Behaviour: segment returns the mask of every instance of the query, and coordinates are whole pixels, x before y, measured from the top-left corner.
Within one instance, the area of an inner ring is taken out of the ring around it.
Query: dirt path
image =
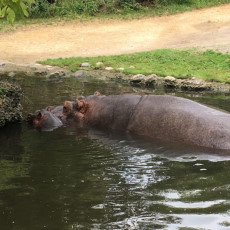
[[[18,63],[33,63],[38,60],[52,58],[78,56],[93,56],[118,54],[150,50],[161,48],[174,48],[197,47],[204,49],[217,49],[223,52],[230,52],[230,3],[222,6],[188,12],[176,15],[135,20],[124,21],[116,20],[97,20],[83,23],[77,22],[64,22],[53,25],[29,25],[12,32],[6,33],[0,32],[0,60],[6,60]]]

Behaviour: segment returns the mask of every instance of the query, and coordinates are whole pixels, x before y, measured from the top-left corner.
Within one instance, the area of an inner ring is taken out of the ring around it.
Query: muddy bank
[[[230,84],[215,82],[207,82],[203,80],[195,78],[194,77],[190,79],[177,78],[170,76],[165,77],[157,76],[156,74],[146,75],[141,74],[133,75],[127,75],[120,72],[116,72],[105,70],[92,70],[88,71],[83,68],[73,73],[65,69],[57,67],[38,64],[16,64],[9,62],[0,62],[0,76],[7,76],[13,78],[18,75],[21,76],[31,76],[29,77],[41,76],[46,78],[50,80],[56,79],[57,80],[61,78],[70,77],[79,79],[92,78],[103,80],[112,80],[132,84],[130,85],[136,86],[157,89],[173,89],[183,91],[209,92],[212,93],[230,93]]]
[[[22,91],[20,87],[16,85],[11,84],[7,82],[0,81],[0,127],[4,126],[5,124],[9,122],[13,122],[20,121],[22,117],[22,107],[20,103],[20,101],[22,97]]]

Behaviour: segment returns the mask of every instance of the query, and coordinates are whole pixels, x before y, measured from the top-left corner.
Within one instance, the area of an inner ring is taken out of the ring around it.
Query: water
[[[200,149],[191,149],[181,146],[172,146],[159,143],[155,143],[132,136],[124,134],[94,130],[87,132],[77,130],[73,127],[60,128],[50,132],[40,132],[30,129],[24,123],[8,125],[0,131],[0,230],[39,230],[43,229],[54,230],[85,229],[184,229],[210,229],[219,230],[230,229],[230,157],[219,154],[211,154]],[[88,95],[97,90],[104,94],[133,93],[142,89],[135,89],[115,83],[98,82],[93,80],[82,82],[72,79],[67,79],[60,82],[55,82],[23,77],[15,80],[23,86],[25,96],[23,100],[24,114],[49,105],[57,105],[62,104],[64,100],[72,100],[78,95]],[[223,95],[184,95],[194,100],[230,111],[230,97]]]

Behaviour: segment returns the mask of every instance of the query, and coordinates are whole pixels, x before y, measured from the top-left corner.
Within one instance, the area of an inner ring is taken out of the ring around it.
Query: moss
[[[20,101],[22,97],[22,91],[20,87],[16,85],[11,84],[7,82],[0,82],[0,127],[4,126],[6,123],[11,122],[15,122],[21,120],[22,116],[22,108],[20,102]]]

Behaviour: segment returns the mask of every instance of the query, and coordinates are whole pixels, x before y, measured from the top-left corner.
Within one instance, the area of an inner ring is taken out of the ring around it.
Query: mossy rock
[[[20,121],[22,118],[22,107],[20,103],[22,96],[23,95],[22,90],[19,86],[6,82],[4,82],[0,81],[0,127],[4,126],[6,123]]]

